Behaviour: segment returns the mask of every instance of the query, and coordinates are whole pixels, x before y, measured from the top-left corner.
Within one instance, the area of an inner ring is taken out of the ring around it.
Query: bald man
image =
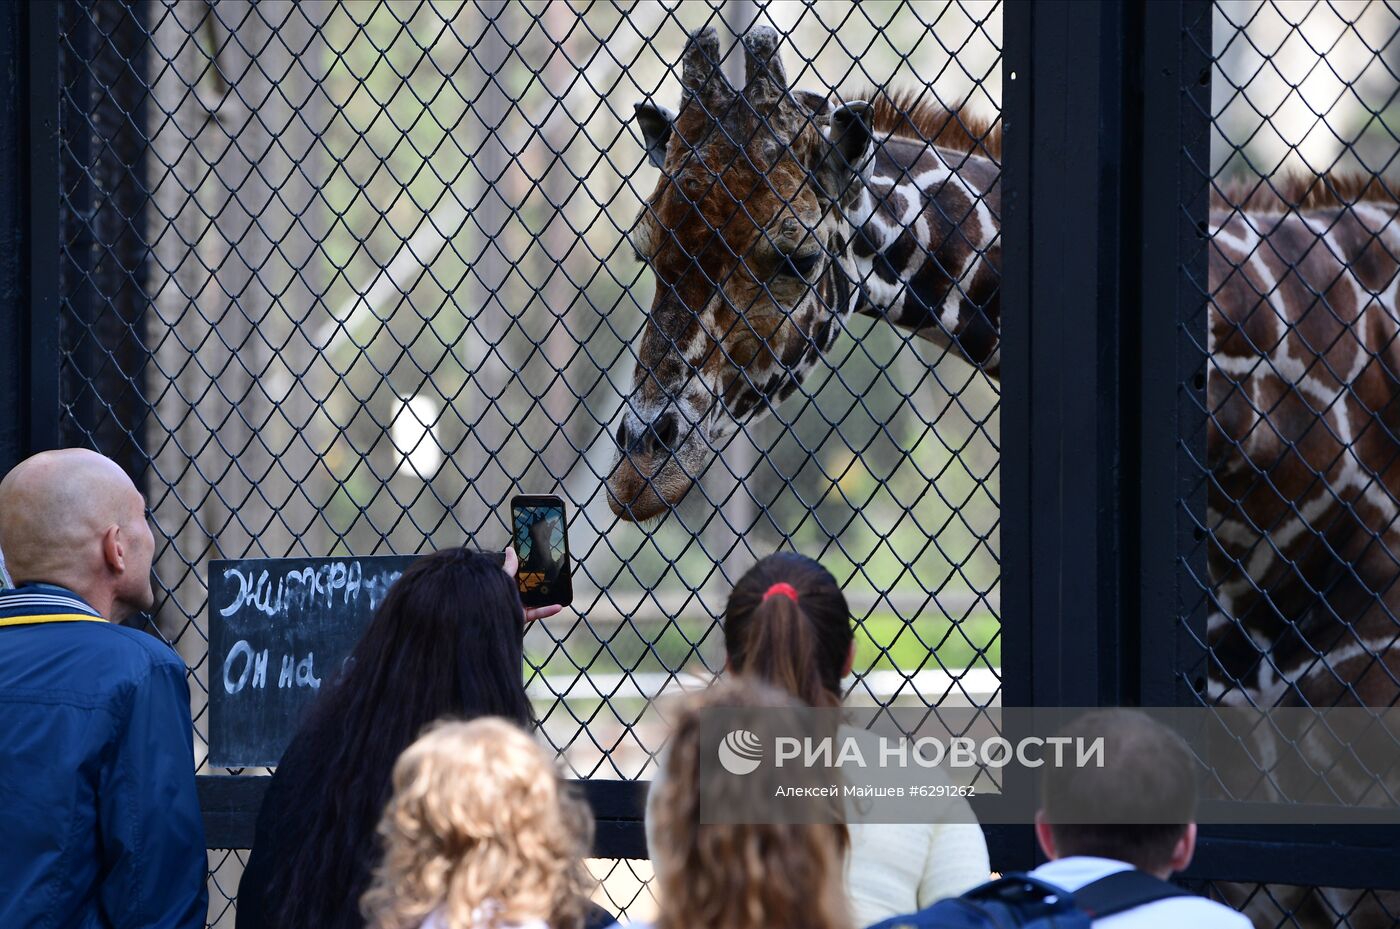
[[[195,787],[189,694],[184,663],[166,643],[119,623],[153,606],[151,571],[154,543],[140,492],[114,462],[89,450],[69,449],[41,453],[22,462],[0,481],[0,546],[14,589],[0,591],[0,876],[0,927],[71,927],[75,929],[202,929],[207,913],[207,856]]]

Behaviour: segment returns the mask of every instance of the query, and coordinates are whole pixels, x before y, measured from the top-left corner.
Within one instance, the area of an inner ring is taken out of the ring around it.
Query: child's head
[[[582,860],[591,840],[591,816],[558,776],[552,757],[529,735],[505,719],[487,718],[436,725],[403,752],[393,770],[393,794],[379,825],[385,856],[361,905],[372,926],[384,929],[414,929],[439,906],[450,929],[469,929],[472,925],[543,920],[556,927],[580,925],[588,883]]]
[[[702,772],[705,764],[718,765],[713,756],[702,756],[702,716],[708,709],[753,710],[766,714],[792,714],[801,708],[792,695],[756,681],[735,677],[689,697],[679,714],[666,757],[665,776],[657,780],[656,795],[649,805],[653,831],[660,841],[654,851],[661,929],[850,929],[849,904],[845,894],[844,865],[847,837],[838,800],[830,811],[831,821],[804,823],[702,823]],[[755,790],[768,797],[768,783],[748,779],[735,783],[722,780],[704,786],[710,802],[724,808],[740,808],[751,803]],[[800,778],[809,772],[815,787],[820,772],[814,767],[806,772],[799,768],[790,776]],[[738,789],[744,796],[725,793]]]
[[[783,552],[764,557],[740,579],[731,593],[725,612],[724,635],[729,666],[734,672],[774,684],[811,706],[832,706],[840,702],[841,679],[849,672],[854,636],[846,600],[834,577],[815,560],[795,553]]]

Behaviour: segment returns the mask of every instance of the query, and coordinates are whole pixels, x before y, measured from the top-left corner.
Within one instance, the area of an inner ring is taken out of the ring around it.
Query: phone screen
[[[561,503],[520,502],[514,506],[514,545],[519,561],[517,578],[523,602],[531,606],[560,603],[567,604],[572,599],[568,563],[565,514]]]

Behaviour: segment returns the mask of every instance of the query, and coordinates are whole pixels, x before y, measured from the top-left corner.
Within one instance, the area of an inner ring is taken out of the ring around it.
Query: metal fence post
[[[58,98],[57,4],[9,4],[0,13],[0,56],[13,65],[0,72],[0,387],[11,401],[0,414],[0,475],[29,454],[58,444],[59,393],[57,288],[58,212],[57,102]]]
[[[1137,8],[1067,2],[1011,2],[1006,11],[1005,189],[1004,360],[1004,520],[1003,583],[1005,610],[1004,684],[1006,705],[1079,706],[1117,703],[1124,689],[1121,642],[1125,592],[1123,485],[1127,330],[1122,306],[1132,289],[1122,276],[1127,253],[1122,241],[1131,205],[1125,198],[1124,159],[1134,60],[1124,49]]]
[[[1138,405],[1137,533],[1133,539],[1137,566],[1139,685],[1136,701],[1149,706],[1191,705],[1195,692],[1191,679],[1201,657],[1187,630],[1194,630],[1197,641],[1204,641],[1204,599],[1194,594],[1188,603],[1181,590],[1182,564],[1197,577],[1206,576],[1204,549],[1193,535],[1194,520],[1205,514],[1204,481],[1180,468],[1182,447],[1192,449],[1194,460],[1203,460],[1205,375],[1197,346],[1205,344],[1205,300],[1190,282],[1205,280],[1208,194],[1198,168],[1209,159],[1211,8],[1209,0],[1147,4],[1142,33],[1143,105],[1138,109],[1142,143],[1140,164],[1141,234],[1138,243],[1141,297],[1135,312],[1139,328]]]
[[[1136,252],[1124,241],[1137,218],[1133,196],[1134,110],[1140,82],[1133,44],[1140,35],[1141,6],[1012,0],[1005,10],[1003,228],[1005,263],[1003,281],[1003,699],[1006,706],[1096,706],[1122,703],[1134,670],[1124,653],[1132,596],[1127,476],[1133,461],[1133,326],[1125,307],[1138,292],[1130,275]],[[988,829],[998,869],[1031,867],[1038,854],[1030,828]]]
[[[146,5],[125,2],[87,5],[60,4],[59,39],[66,50],[76,49],[84,64],[76,68],[73,54],[61,55],[58,129],[64,148],[59,177],[63,198],[58,235],[58,286],[63,307],[61,388],[64,442],[91,446],[119,463],[145,493],[150,467],[145,433],[152,395],[146,383],[151,354],[147,329],[151,312],[148,282],[150,271],[147,112],[150,90],[146,83],[149,36]]]

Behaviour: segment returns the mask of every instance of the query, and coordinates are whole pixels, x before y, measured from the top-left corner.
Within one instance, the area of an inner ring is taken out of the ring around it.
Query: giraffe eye
[[[819,250],[806,255],[785,255],[778,265],[777,274],[807,279],[820,263],[822,254]]]

